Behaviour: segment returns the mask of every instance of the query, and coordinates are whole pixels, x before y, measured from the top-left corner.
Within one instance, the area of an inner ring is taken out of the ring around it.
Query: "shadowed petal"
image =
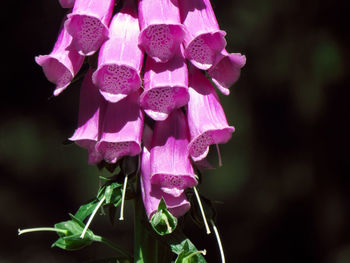
[[[226,143],[231,137],[235,127],[228,125],[225,115],[215,90],[208,79],[198,69],[192,68],[190,76],[190,88],[189,86],[190,99],[187,108],[187,115],[189,128],[191,137],[191,141],[188,148],[191,156],[194,161],[199,161],[206,157],[208,153],[210,144]]]

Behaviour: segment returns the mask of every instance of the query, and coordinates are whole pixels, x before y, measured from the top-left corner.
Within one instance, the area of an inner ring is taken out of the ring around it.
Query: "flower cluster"
[[[240,70],[245,64],[245,57],[239,53],[228,53],[226,49],[225,32],[220,30],[209,0],[137,0],[123,0],[121,9],[114,15],[115,0],[59,0],[62,7],[71,9],[65,18],[56,43],[50,54],[36,57],[36,62],[41,65],[48,80],[56,84],[55,96],[67,88],[82,66],[85,57],[98,53],[97,65],[90,67],[84,78],[81,88],[78,127],[70,139],[89,151],[89,164],[97,164],[103,160],[109,163],[115,163],[125,156],[135,156],[141,154],[141,177],[142,195],[147,215],[151,218],[163,197],[169,211],[178,218],[189,210],[190,205],[183,191],[198,184],[192,165],[205,159],[212,144],[227,143],[234,131],[234,127],[228,125],[226,118],[218,97],[210,79],[223,94],[228,95],[230,86],[239,78]],[[152,126],[144,125],[145,118],[153,119]]]

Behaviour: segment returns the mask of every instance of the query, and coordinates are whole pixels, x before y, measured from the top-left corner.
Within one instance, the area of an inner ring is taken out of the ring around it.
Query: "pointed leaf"
[[[158,207],[158,211],[153,215],[150,222],[154,230],[160,235],[166,235],[172,233],[175,229],[177,225],[177,218],[175,217],[167,210],[165,202],[162,198]]]

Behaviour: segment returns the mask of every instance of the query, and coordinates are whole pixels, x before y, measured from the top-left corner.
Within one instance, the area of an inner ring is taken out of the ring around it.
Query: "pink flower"
[[[190,83],[189,87],[190,99],[187,108],[187,115],[189,128],[191,136],[191,141],[188,147],[190,155],[194,161],[199,161],[203,159],[207,156],[209,149],[209,145],[213,144],[226,143],[231,137],[235,127],[228,125],[225,115],[215,90],[208,79],[198,69],[192,68],[192,71],[190,75]]]
[[[54,92],[55,96],[59,95],[70,83],[71,81],[80,69],[84,60],[84,57],[80,55],[74,50],[67,50],[67,47],[71,44],[72,38],[65,29],[66,28],[62,27],[57,40],[55,44],[53,49],[49,55],[42,55],[35,57],[35,61],[42,67],[45,75],[49,81],[56,84],[56,88]]]
[[[135,91],[141,87],[141,79],[139,75],[142,67],[143,57],[143,52],[139,49],[137,41],[140,32],[136,9],[133,3],[133,0],[129,0],[124,3],[124,7],[118,14],[114,16],[109,27],[110,37],[102,46],[99,52],[98,68],[93,75],[93,81],[99,88],[101,93],[105,99],[111,102],[117,102],[125,97],[130,93]]]
[[[152,134],[152,130],[147,126],[145,126],[143,138],[144,147],[143,148],[141,163],[141,187],[143,202],[149,221],[157,210],[161,199],[163,198],[167,206],[168,211],[175,217],[179,217],[185,214],[190,208],[190,203],[188,202],[184,193],[181,193],[179,196],[175,197],[162,191],[160,185],[156,184],[151,184],[151,170],[150,153]]]
[[[151,164],[151,183],[154,184],[160,185],[162,191],[176,197],[180,196],[186,188],[195,186],[197,183],[191,163],[188,156],[188,129],[185,114],[179,109],[173,111],[165,121],[156,122],[152,142],[151,154],[150,158]]]
[[[122,157],[127,155],[130,156],[134,156],[140,153],[141,149],[141,141],[144,117],[143,113],[139,106],[138,99],[140,92],[136,91],[124,99],[116,103],[108,103],[101,135],[100,139],[96,146],[97,151],[101,153],[105,161],[111,163],[115,163]]]
[[[200,69],[205,70],[209,69],[215,61],[217,56],[226,45],[225,37],[226,33],[220,30],[216,18],[209,0],[182,0],[179,1],[181,17],[181,21],[186,28],[186,34],[184,39],[185,53],[186,58],[190,60],[193,65]]]
[[[75,0],[59,0],[59,2],[63,9],[64,8],[73,8]]]
[[[81,87],[79,111],[78,126],[73,135],[69,140],[74,141],[80,146],[88,149],[89,155],[89,164],[97,164],[103,159],[101,154],[96,151],[95,146],[99,138],[100,134],[99,134],[105,111],[106,105],[107,104],[103,98],[99,93],[97,87],[94,86],[92,82],[92,74],[93,70],[89,69],[84,79]]]
[[[225,49],[217,56],[217,59],[213,66],[208,70],[209,75],[212,77],[212,81],[216,84],[217,88],[225,95],[229,95],[230,92],[229,87],[233,85],[239,78],[241,68],[245,65],[246,61],[246,57],[238,53],[233,53],[229,54]]]
[[[139,38],[139,44],[149,56],[153,58],[157,62],[166,62],[173,56],[183,40],[184,36],[184,29],[181,23],[177,0],[164,0],[160,1],[148,0],[139,0],[139,20],[141,31]]]
[[[152,119],[160,121],[165,120],[174,109],[179,108],[187,104],[189,98],[188,93],[188,72],[186,62],[179,48],[176,55],[169,61],[165,63],[158,63],[149,57],[147,57],[145,69],[144,82],[144,91],[141,96],[140,103],[147,115],[149,115]]]
[[[111,17],[114,5],[114,0],[76,0],[74,6],[72,13],[68,15],[68,19],[65,23],[66,30],[73,36],[72,45],[70,48],[75,49],[82,55],[88,56],[94,54],[99,48],[104,41],[108,39],[108,24]]]

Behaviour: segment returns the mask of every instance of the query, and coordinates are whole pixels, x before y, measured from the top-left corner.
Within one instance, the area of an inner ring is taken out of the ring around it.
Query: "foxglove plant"
[[[44,230],[57,232],[60,238],[52,245],[67,250],[79,249],[95,242],[102,242],[115,250],[117,254],[115,261],[147,263],[172,261],[173,256],[164,257],[166,250],[159,249],[167,244],[176,257],[175,263],[204,262],[205,250],[198,250],[177,225],[185,223],[177,218],[190,215],[195,222],[203,223],[208,234],[213,230],[217,238],[221,256],[221,262],[225,262],[222,246],[214,222],[212,208],[207,201],[203,204],[197,187],[200,178],[199,169],[209,167],[207,157],[210,145],[226,143],[231,137],[235,127],[228,125],[224,111],[212,83],[224,94],[228,96],[230,86],[236,82],[246,61],[245,56],[238,53],[229,53],[226,49],[225,32],[219,29],[210,0],[137,0],[119,0],[116,9],[114,0],[60,0],[61,7],[73,9],[65,21],[53,50],[49,55],[36,57],[37,63],[42,66],[46,77],[57,85],[54,95],[59,95],[71,82],[78,83],[83,72],[78,74],[85,56],[93,56],[85,61],[90,65],[81,84],[78,127],[69,139],[89,152],[88,163],[113,173],[110,177],[101,178],[104,182],[99,189],[95,199],[79,208],[69,221],[58,223],[52,228],[43,228],[20,230],[18,234]],[[127,199],[133,199],[135,210],[135,247],[133,256],[103,237],[95,235],[89,228],[100,207],[109,207],[110,218],[114,218],[115,208],[120,206],[120,220],[124,219],[124,204]]]
[[[100,138],[96,145],[97,151],[102,154],[105,161],[109,163],[114,163],[122,157],[126,155],[130,156],[134,156],[140,153],[141,149],[141,140],[143,127],[144,115],[140,108],[138,101],[139,92],[137,91],[117,103],[108,103],[105,114]]]
[[[100,137],[101,133],[101,128],[103,121],[106,109],[107,103],[99,93],[97,88],[93,85],[92,80],[92,74],[93,70],[89,69],[85,76],[81,87],[80,98],[79,112],[78,127],[72,136],[68,139],[74,142],[78,145],[82,147],[87,149],[89,153],[89,164],[96,164],[103,160],[102,154],[97,151],[95,147]]]
[[[185,52],[186,58],[190,60],[192,64],[200,69],[205,70],[209,69],[214,63],[219,53],[225,48],[226,44],[225,36],[226,34],[224,31],[220,30],[213,10],[209,0],[193,0],[189,1],[179,1],[181,17],[181,21],[186,28],[186,32],[184,40]]]
[[[76,0],[71,14],[69,14],[65,26],[66,29],[72,37],[71,49],[77,50],[79,54],[86,56],[94,54],[99,48],[104,41],[108,39],[109,35],[108,27],[114,5],[114,0]]]
[[[181,44],[185,36],[184,27],[181,23],[180,18],[180,14],[178,6],[178,0],[164,0],[160,1],[148,0],[139,0],[139,4],[138,8],[139,12],[139,20],[141,29],[141,33],[139,37],[139,44],[149,56],[153,58],[157,62],[166,62],[173,57],[176,51]]]
[[[176,52],[175,56],[169,61],[165,63],[156,62],[151,58],[147,56],[144,77],[144,91],[140,98],[140,103],[146,114],[156,121],[161,121],[166,119],[173,110],[186,105],[189,99],[188,90],[188,72],[186,63],[182,49],[179,48]]]
[[[62,27],[59,34],[56,42],[53,49],[49,55],[40,55],[35,58],[36,63],[42,66],[44,73],[48,80],[56,84],[56,88],[54,91],[55,96],[59,95],[70,83],[71,81],[80,69],[85,58],[79,54],[76,50],[68,50],[68,46],[71,44],[72,38],[65,28]]]
[[[64,8],[73,8],[75,0],[59,0],[59,2],[63,9]]]
[[[130,93],[139,89],[141,85],[140,71],[141,71],[143,59],[143,53],[138,46],[137,42],[140,31],[137,15],[133,0],[126,0],[123,9],[113,17],[109,29],[109,38],[102,46],[99,52],[98,67],[93,76],[93,81],[99,88],[101,93],[104,97],[107,100],[114,103],[124,98]]]
[[[156,213],[160,203],[161,199],[163,198],[169,212],[175,217],[179,217],[185,214],[190,208],[190,203],[188,202],[184,193],[182,193],[178,196],[174,196],[170,194],[163,191],[160,184],[151,184],[151,170],[152,164],[150,156],[151,147],[152,141],[152,130],[147,126],[145,126],[143,141],[144,144],[142,153],[141,164],[141,185],[142,195],[143,201],[148,219],[151,220],[152,216]]]
[[[190,155],[194,161],[200,161],[206,157],[208,153],[210,144],[226,143],[230,139],[232,134],[234,131],[234,127],[228,125],[225,114],[223,110],[215,90],[208,79],[198,69],[192,68],[190,75],[190,82],[189,87],[190,99],[187,106],[187,115],[189,128],[191,136],[191,140],[188,146]]]

